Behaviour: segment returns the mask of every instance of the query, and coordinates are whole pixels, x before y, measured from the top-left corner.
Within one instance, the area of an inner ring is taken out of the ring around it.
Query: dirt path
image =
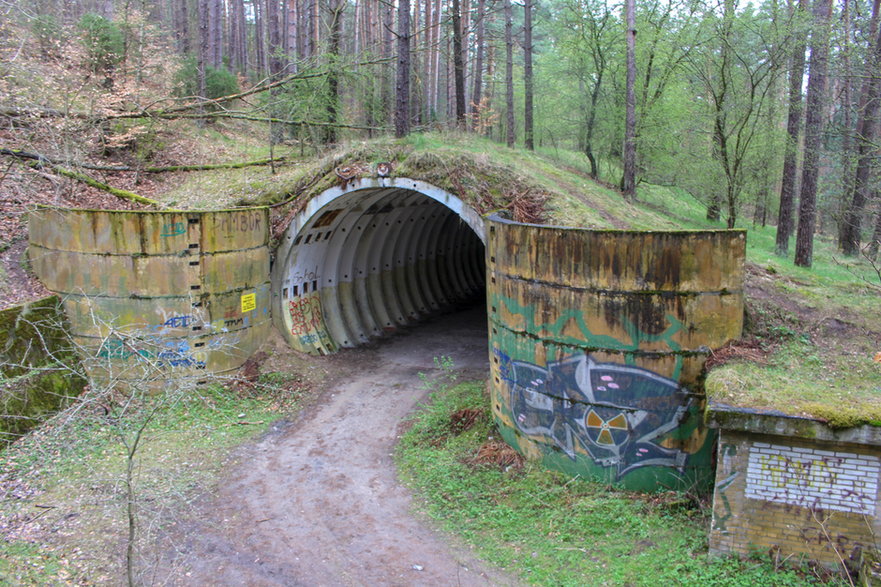
[[[452,357],[457,368],[476,378],[485,376],[487,369],[485,314],[472,310],[406,332],[373,348],[347,352],[321,360],[335,380],[315,406],[293,423],[277,424],[271,433],[241,453],[211,508],[174,558],[176,585],[466,585],[511,584],[511,579],[484,570],[465,549],[450,546],[445,538],[412,515],[410,493],[398,484],[392,456],[399,423],[426,394],[418,373],[438,376],[433,357],[444,355]]]

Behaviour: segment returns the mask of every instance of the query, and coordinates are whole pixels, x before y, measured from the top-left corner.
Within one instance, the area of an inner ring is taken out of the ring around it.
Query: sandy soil
[[[201,520],[188,536],[165,540],[166,569],[172,569],[167,583],[182,585],[494,585],[514,583],[511,579],[484,568],[466,549],[456,546],[411,513],[413,503],[410,493],[398,483],[392,456],[400,422],[427,394],[418,373],[439,377],[433,357],[449,355],[464,376],[484,377],[488,370],[485,313],[475,310],[442,318],[368,348],[344,352],[321,360],[332,377],[322,397],[295,422],[277,423],[265,437],[240,451],[214,499],[200,508]]]

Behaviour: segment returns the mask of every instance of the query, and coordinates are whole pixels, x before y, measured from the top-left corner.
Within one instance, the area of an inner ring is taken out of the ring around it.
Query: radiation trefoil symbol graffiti
[[[638,367],[614,363],[597,363],[588,355],[580,355],[549,364],[547,369],[529,363],[513,361],[501,356],[500,370],[510,389],[512,410],[516,426],[523,433],[554,445],[574,461],[578,445],[598,465],[616,469],[616,479],[637,468],[647,466],[665,466],[682,470],[689,455],[678,449],[661,446],[658,442],[663,435],[677,428],[686,416],[693,397],[675,381]]]

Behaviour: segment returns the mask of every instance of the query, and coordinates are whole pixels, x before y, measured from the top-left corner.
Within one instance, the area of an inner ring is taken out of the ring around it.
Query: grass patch
[[[820,581],[806,572],[776,567],[769,561],[707,557],[707,514],[691,497],[677,492],[651,495],[626,492],[540,469],[527,463],[524,467],[473,464],[482,447],[498,438],[486,409],[488,402],[482,381],[443,389],[432,394],[430,404],[413,417],[412,427],[403,435],[396,456],[402,479],[418,492],[425,513],[475,548],[481,557],[534,585],[671,585],[696,584],[759,586],[810,585]],[[463,411],[480,410],[484,416],[474,419],[474,425],[462,432],[452,425]]]
[[[768,359],[766,365],[750,362],[732,362],[711,371],[706,382],[707,393],[714,400],[727,404],[742,407],[774,409],[792,415],[820,418],[837,428],[866,424],[881,426],[881,366],[867,354],[839,353],[828,354],[823,347],[813,344],[810,338],[793,334]],[[788,334],[783,330],[780,335]]]
[[[158,398],[151,398],[125,422],[109,420],[101,406],[62,413],[0,453],[0,529],[4,538],[0,543],[0,584],[114,583],[124,575],[124,553],[127,524],[125,513],[125,450],[118,435],[137,423],[138,414],[144,414]],[[150,423],[135,458],[135,485],[139,522],[138,527],[139,567],[146,571],[155,564],[146,546],[192,516],[194,500],[211,492],[234,447],[265,432],[273,421],[298,409],[304,389],[298,382],[282,374],[265,374],[256,385],[237,391],[217,385],[198,389],[198,393],[163,406]]]

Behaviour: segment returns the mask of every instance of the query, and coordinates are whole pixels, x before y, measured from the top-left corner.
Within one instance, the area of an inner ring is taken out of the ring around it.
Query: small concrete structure
[[[813,560],[831,566],[846,564],[852,568],[859,566],[862,553],[877,548],[881,535],[881,494],[881,428],[870,426],[835,430],[816,420],[792,417],[776,412],[761,412],[714,404],[709,412],[710,423],[720,431],[710,544],[711,553],[748,555],[756,552],[777,554],[792,561]]]

